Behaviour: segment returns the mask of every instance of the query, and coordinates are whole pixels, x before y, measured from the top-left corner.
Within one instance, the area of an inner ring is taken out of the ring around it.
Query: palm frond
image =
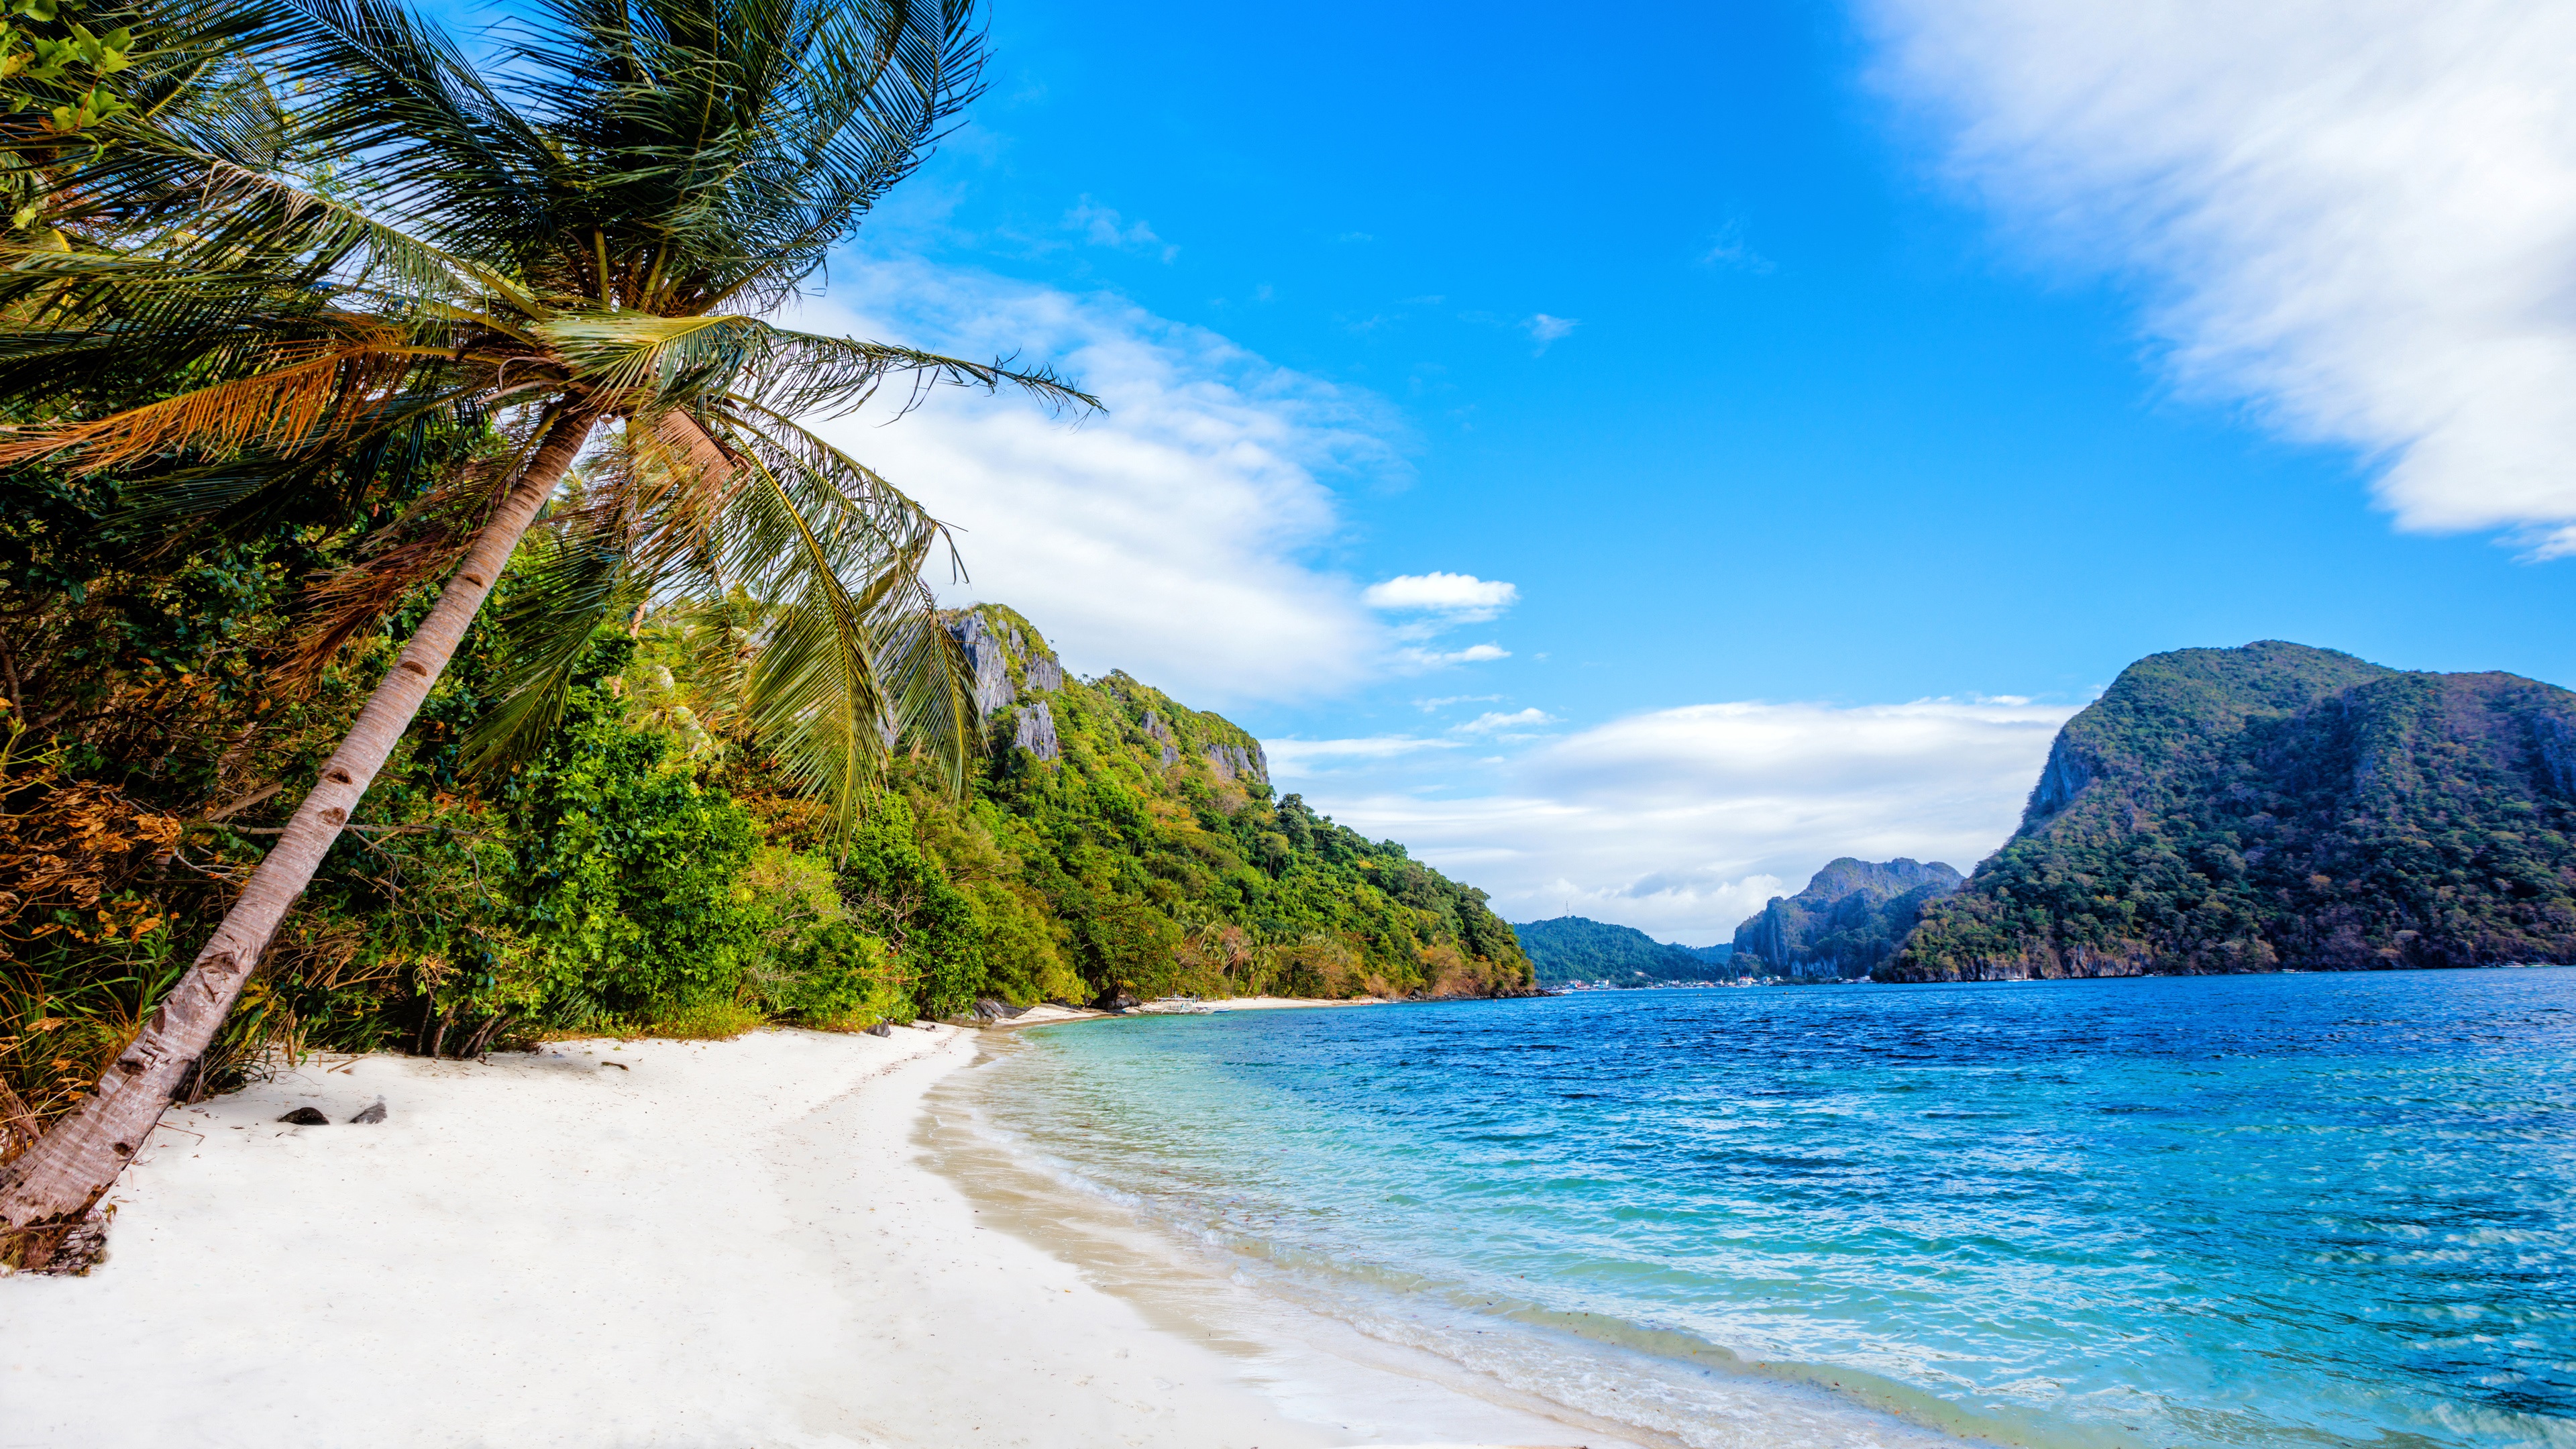
[[[921,577],[925,566],[950,546],[945,528],[880,477],[791,423],[755,427],[738,417],[719,420],[717,431],[752,464],[725,520],[719,555],[731,579],[778,610],[752,671],[746,712],[759,736],[791,775],[831,800],[842,824],[854,823],[862,793],[895,747],[910,742],[946,761],[960,786],[977,737],[963,658],[938,622],[935,599]]]
[[[354,639],[378,627],[416,590],[448,578],[515,479],[547,420],[539,417],[463,465],[449,468],[435,486],[359,545],[355,562],[316,582],[306,593],[297,631],[275,678],[291,690],[312,682]]]
[[[315,98],[298,117],[301,139],[320,153],[364,157],[363,196],[370,211],[409,218],[413,232],[454,254],[481,257],[493,270],[529,280],[528,291],[554,292],[560,201],[582,189],[571,158],[482,76],[446,35],[394,0],[285,0],[295,19],[276,62],[282,72]]]
[[[609,468],[566,507],[555,511],[521,548],[508,598],[497,619],[503,650],[511,662],[503,694],[468,732],[465,766],[478,770],[516,764],[534,755],[560,722],[578,666],[600,623],[632,611],[643,600],[642,581],[628,565],[628,550],[637,531],[631,495]]]
[[[922,568],[950,545],[944,527],[882,478],[794,425],[672,410],[654,423],[633,422],[594,465],[582,495],[558,511],[532,570],[516,583],[503,623],[514,664],[502,705],[475,730],[475,754],[482,764],[506,763],[559,715],[573,665],[597,623],[655,599],[757,600],[756,638],[747,641],[737,707],[752,736],[791,779],[827,798],[846,827],[894,749],[909,747],[933,756],[960,789],[978,739],[965,659],[942,625]]]
[[[972,0],[544,0],[539,11],[560,24],[518,43],[511,68],[529,79],[530,109],[583,167],[588,187],[559,214],[566,230],[596,236],[604,266],[584,291],[596,299],[662,311],[708,311],[727,299],[757,311],[782,300],[887,190],[917,165],[976,91],[983,51]]]
[[[530,327],[585,377],[613,395],[632,395],[634,407],[647,410],[731,395],[772,414],[847,413],[864,404],[888,376],[910,375],[917,389],[946,385],[1025,391],[1053,409],[1099,410],[1101,404],[1048,369],[1018,370],[999,360],[987,364],[895,345],[795,331],[744,315],[667,316],[624,310],[568,311]]]

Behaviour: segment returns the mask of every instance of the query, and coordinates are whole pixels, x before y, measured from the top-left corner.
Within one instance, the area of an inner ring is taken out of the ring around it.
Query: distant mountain
[[[1929,906],[1957,890],[1964,880],[1952,866],[1903,858],[1877,864],[1847,857],[1829,861],[1797,896],[1772,898],[1761,913],[1739,925],[1732,945],[1738,970],[1796,978],[1836,979],[1869,975],[1893,954]]]
[[[2576,962],[2576,693],[2512,675],[2400,672],[2332,651],[2273,641],[2238,648],[2182,650],[2141,659],[2060,732],[2016,833],[1952,899],[1932,911],[1879,977],[1898,981]]]
[[[1718,975],[1726,957],[1701,955],[1707,951],[1730,952],[1732,947],[1686,948],[1657,941],[1635,929],[1572,915],[1513,927],[1521,946],[1535,966],[1540,985],[1608,980],[1616,984],[1710,980]]]

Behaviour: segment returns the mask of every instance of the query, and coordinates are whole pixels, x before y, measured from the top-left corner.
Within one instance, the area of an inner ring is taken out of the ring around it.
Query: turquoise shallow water
[[[1359,1321],[1422,1309],[1434,1343],[1470,1343],[1543,1389],[1547,1363],[1580,1356],[1587,1407],[1654,1403],[1660,1428],[1685,1442],[1733,1442],[1694,1426],[1691,1381],[1740,1376],[1813,1382],[1958,1434],[2037,1445],[2576,1445],[2576,971],[2552,970],[1611,993],[1512,1002],[1137,1018],[1032,1030],[988,1073],[987,1114],[1062,1175]]]

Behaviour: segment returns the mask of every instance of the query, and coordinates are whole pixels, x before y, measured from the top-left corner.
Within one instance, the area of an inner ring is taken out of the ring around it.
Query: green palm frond
[[[477,761],[504,762],[522,756],[560,713],[574,663],[597,625],[651,600],[735,598],[758,601],[756,635],[740,677],[740,710],[753,737],[794,779],[830,799],[845,824],[895,748],[917,748],[934,756],[961,788],[976,733],[963,656],[940,622],[922,567],[950,548],[946,529],[879,476],[799,427],[714,416],[697,423],[726,460],[722,487],[706,488],[708,468],[663,434],[632,423],[550,527],[540,565],[518,584],[503,618],[513,668],[502,708],[476,732]],[[675,487],[704,508],[674,507]]]
[[[889,375],[906,375],[919,387],[954,385],[997,391],[1006,386],[1028,393],[1052,409],[1098,408],[1099,402],[1046,369],[1017,370],[1002,362],[983,363],[899,346],[783,329],[758,318],[726,314],[668,317],[633,311],[583,311],[563,313],[534,327],[532,331],[606,392],[639,394],[662,405],[734,395],[775,415],[848,412],[865,403]]]
[[[595,628],[637,608],[726,607],[741,725],[794,779],[830,797],[845,824],[893,750],[927,752],[960,788],[978,736],[963,654],[941,623],[923,568],[955,553],[946,529],[889,481],[799,426],[796,418],[850,412],[887,384],[1014,389],[1061,413],[1100,404],[1055,372],[779,327],[758,315],[781,302],[928,151],[976,90],[983,46],[972,0],[535,0],[489,73],[399,0],[176,0],[205,6],[266,50],[115,124],[114,145],[45,173],[57,232],[0,246],[0,457],[120,471],[136,528],[258,530],[303,518],[330,528],[408,520],[370,546],[375,572],[323,584],[305,667],[458,557],[484,484],[450,475],[479,429],[526,439],[570,418],[595,449],[526,543],[498,617],[512,673],[471,746],[480,765],[506,766],[552,726]]]
[[[521,547],[512,589],[497,621],[511,666],[502,695],[469,730],[464,757],[470,770],[515,764],[531,755],[560,721],[577,668],[599,624],[631,613],[643,601],[646,579],[628,566],[629,552],[640,532],[631,480],[611,462],[594,469],[570,507],[556,510]]]

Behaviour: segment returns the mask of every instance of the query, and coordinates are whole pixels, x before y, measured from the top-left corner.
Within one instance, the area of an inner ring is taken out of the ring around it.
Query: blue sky
[[[973,595],[1021,606],[1084,672],[1123,667],[1270,739],[1282,786],[1487,888],[1515,921],[1568,909],[1705,942],[1836,854],[1944,856],[1965,870],[2007,834],[2054,726],[2137,656],[2284,637],[2415,669],[2501,669],[2576,684],[2576,561],[2549,561],[2576,515],[2576,357],[2561,282],[2576,251],[2576,114],[2546,62],[2575,44],[2564,7],[2347,3],[2088,5],[2068,0],[1773,0],[1588,14],[1534,5],[1082,6],[999,0],[988,97],[848,248],[806,321],[1066,363],[1110,397],[1111,417],[1068,430],[983,398],[950,399],[893,427],[844,424],[850,443],[963,527]]]
[[[994,85],[972,128],[908,188],[887,231],[903,251],[1074,290],[1110,289],[1158,315],[1215,330],[1273,362],[1384,398],[1410,475],[1340,489],[1346,527],[1321,559],[1365,579],[1437,568],[1514,581],[1524,600],[1500,635],[1516,655],[1485,682],[1558,709],[1599,713],[1740,696],[1876,701],[1972,691],[2080,696],[2145,651],[2288,636],[2418,668],[2499,668],[2576,681],[2575,572],[2520,563],[2490,536],[2402,536],[2372,504],[2353,448],[2285,442],[2232,397],[2179,399],[2142,328],[2138,286],[2038,257],[1942,178],[1940,137],[1862,79],[1875,58],[1846,11],[1810,3],[1662,7],[1615,26],[1571,25],[1558,6],[1307,6],[1291,22],[1261,8],[1005,4],[994,11]],[[1264,726],[1326,729],[1358,717],[1342,698],[1259,715]],[[1542,351],[1524,326],[1539,313],[1578,324]]]

